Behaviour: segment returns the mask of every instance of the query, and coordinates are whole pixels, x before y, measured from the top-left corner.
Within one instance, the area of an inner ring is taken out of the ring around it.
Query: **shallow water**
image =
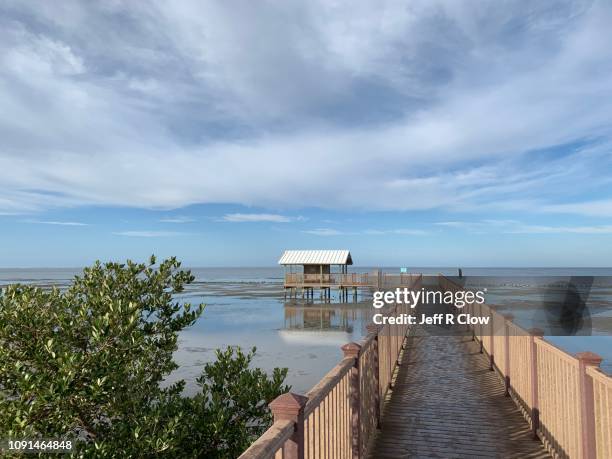
[[[341,346],[347,342],[360,340],[373,312],[370,298],[365,295],[360,297],[358,302],[338,303],[336,294],[330,303],[320,301],[316,293],[313,304],[301,299],[286,302],[282,292],[282,270],[278,268],[200,268],[192,270],[197,279],[180,298],[193,304],[206,303],[204,314],[194,325],[181,333],[175,358],[180,367],[167,380],[186,379],[186,394],[192,394],[198,390],[195,380],[200,374],[205,363],[215,360],[215,349],[227,346],[258,347],[254,363],[268,371],[275,367],[287,367],[289,371],[287,381],[295,391],[305,393],[342,359]],[[511,308],[518,323],[527,322],[534,313],[530,306],[541,299],[525,280],[509,285],[502,283],[488,293],[487,302],[500,305],[501,310]],[[550,341],[572,353],[589,350],[604,356],[602,368],[612,374],[612,338],[609,333],[592,330],[600,336],[547,337]],[[0,285],[15,282],[35,283],[42,286],[66,286],[80,270],[60,269],[12,270],[0,269]],[[464,269],[464,275],[526,276],[553,275],[612,275],[612,270],[588,270],[529,270],[528,274],[516,269]],[[594,315],[612,316],[604,306],[612,302],[612,288],[602,287],[592,291],[591,298],[595,303],[604,305],[601,310],[593,309]],[[408,268],[412,272],[456,274],[456,270],[447,268]],[[371,268],[356,268],[353,272],[370,272]],[[384,271],[398,273],[397,269],[388,268]]]
[[[200,373],[205,362],[215,360],[215,349],[230,346],[240,346],[244,349],[258,347],[254,364],[269,370],[276,367],[285,367],[289,369],[287,381],[297,392],[305,392],[317,383],[325,373],[342,359],[341,345],[358,340],[365,334],[365,327],[371,320],[372,308],[369,300],[345,304],[320,302],[308,303],[304,300],[285,301],[278,293],[283,287],[279,284],[274,286],[270,295],[261,296],[258,286],[239,284],[230,286],[226,284],[221,287],[217,285],[205,287],[201,295],[190,294],[187,300],[193,303],[205,302],[206,307],[202,316],[195,325],[181,333],[176,358],[181,366],[171,377],[170,381],[178,378],[187,380],[186,392],[191,393],[198,388],[193,382]]]

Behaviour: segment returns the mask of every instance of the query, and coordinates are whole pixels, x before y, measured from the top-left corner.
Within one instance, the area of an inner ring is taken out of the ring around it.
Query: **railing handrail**
[[[304,412],[306,416],[312,412],[326,396],[330,393],[332,389],[337,383],[350,369],[354,364],[354,358],[345,358],[331,370],[311,389],[306,393],[306,397],[308,397]]]
[[[422,279],[422,273],[380,273],[380,279],[378,273],[285,273],[284,278],[285,284],[309,283],[314,283],[321,282],[325,284],[331,284],[351,286],[355,285],[373,287],[377,287],[381,283],[380,287],[387,285],[395,279],[399,279],[399,285],[413,285]]]
[[[535,436],[541,440],[550,452],[562,457],[574,456],[586,459],[611,457],[612,449],[612,401],[606,394],[612,392],[612,376],[605,373],[599,368],[601,357],[590,352],[572,355],[543,338],[543,331],[535,329],[526,330],[512,321],[512,315],[504,315],[504,337],[502,349],[494,348],[495,336],[492,332],[487,340],[488,332],[481,326],[468,326],[472,331],[474,340],[480,341],[481,351],[489,354],[492,370],[496,369],[505,381],[507,395],[512,395],[520,409],[530,423]],[[496,317],[501,315],[488,305],[482,304],[477,306],[473,303],[466,306],[468,311]],[[447,285],[458,285],[439,273],[439,283],[442,288]],[[500,353],[504,363],[503,367],[494,366],[495,356]],[[565,411],[575,413],[568,417]]]
[[[605,372],[600,368],[596,366],[589,366],[586,370],[587,374],[592,377],[597,379],[603,382],[610,383],[612,383],[612,376],[609,374]]]
[[[290,420],[278,420],[257,439],[246,451],[241,454],[240,459],[251,459],[271,457],[281,448],[294,432],[294,423]]]
[[[552,343],[544,339],[541,339],[536,342],[536,346],[543,348],[548,352],[556,355],[564,361],[568,363],[577,367],[579,362],[577,358],[558,347]]]

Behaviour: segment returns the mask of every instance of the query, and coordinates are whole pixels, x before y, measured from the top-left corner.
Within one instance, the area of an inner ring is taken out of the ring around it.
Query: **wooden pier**
[[[401,364],[394,380],[394,390],[388,394],[383,415],[384,427],[374,440],[369,456],[373,459],[384,459],[406,457],[482,458],[493,457],[532,459],[550,457],[542,443],[534,440],[531,429],[511,398],[505,396],[504,385],[494,372],[489,370],[489,362],[485,354],[480,354],[478,344],[469,337],[459,336],[430,336],[424,335],[410,337],[407,341],[407,346],[411,351],[403,354]],[[432,354],[439,359],[431,359]]]
[[[433,336],[422,326],[392,325],[370,326],[368,335],[358,343],[348,343],[342,347],[344,358],[307,395],[283,394],[270,404],[275,423],[241,455],[240,459],[277,459],[445,457],[512,457],[521,458],[566,457],[587,459],[612,457],[612,378],[598,369],[601,358],[590,352],[570,355],[547,342],[538,330],[523,330],[512,322],[512,317],[502,315],[485,305],[469,304],[461,312],[491,316],[489,325],[464,326],[466,335]],[[439,289],[454,290],[462,288],[443,276],[439,276]],[[392,311],[394,315],[408,312],[406,305],[396,305]],[[412,288],[421,288],[423,277],[416,277]]]
[[[297,297],[300,292],[302,297],[313,298],[315,290],[320,290],[321,298],[330,299],[332,289],[338,289],[340,300],[347,300],[351,290],[356,300],[359,289],[376,289],[409,286],[414,283],[414,278],[409,274],[398,274],[382,273],[379,269],[369,273],[348,273],[348,266],[354,264],[349,250],[287,250],[282,255],[278,263],[290,271],[285,273],[284,280],[285,297]],[[302,270],[302,272],[293,272],[293,268]],[[332,273],[332,268],[340,271]]]
[[[330,298],[332,289],[338,289],[341,298],[347,298],[349,292],[352,292],[355,298],[359,289],[386,289],[400,287],[410,287],[414,283],[416,275],[412,274],[399,274],[383,273],[379,271],[375,271],[371,273],[347,273],[315,274],[289,273],[285,274],[284,282],[285,296],[296,297],[300,291],[303,297],[313,297],[315,289],[321,290],[323,297]]]

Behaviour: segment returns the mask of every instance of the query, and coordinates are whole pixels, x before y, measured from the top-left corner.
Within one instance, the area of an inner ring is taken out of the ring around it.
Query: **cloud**
[[[304,217],[291,217],[277,214],[255,213],[248,214],[244,213],[230,213],[232,214],[227,214],[222,217],[220,221],[233,222],[237,222],[241,223],[248,222],[262,222],[285,223],[304,220]]]
[[[147,238],[170,237],[174,237],[183,235],[186,233],[167,231],[163,231],[145,230],[143,231],[128,231],[114,232],[111,234],[115,235],[128,237]]]
[[[28,223],[39,224],[49,225],[68,226],[89,226],[89,224],[88,223],[69,221],[46,221],[30,220],[25,221]]]
[[[391,234],[402,235],[412,235],[419,236],[429,234],[426,230],[401,228],[399,228],[401,229],[380,230],[372,229],[363,231],[362,234],[369,235],[387,235]]]
[[[570,226],[562,225],[544,225],[526,224],[516,220],[481,220],[477,221],[460,221],[438,222],[437,225],[454,229],[459,229],[478,234],[581,234],[612,234],[612,225],[595,225],[591,226],[579,225]]]
[[[54,208],[98,205],[170,209],[201,203],[229,203],[278,209],[317,208],[352,210],[478,209],[530,204],[528,210],[574,202],[577,195],[609,195],[612,139],[612,87],[608,79],[612,68],[611,3],[562,0],[553,8],[534,2],[485,2],[417,0],[406,3],[387,1],[374,5],[322,1],[257,4],[132,2],[104,5],[91,2],[66,2],[62,7],[6,1],[0,9],[0,188],[0,212],[35,212]]]
[[[508,233],[545,234],[563,233],[584,234],[612,234],[612,225],[588,226],[551,226],[529,225],[525,225],[505,231]]]
[[[176,217],[168,217],[160,219],[159,222],[164,223],[172,223],[177,224],[190,223],[195,222],[195,219],[194,219],[190,217],[182,216],[178,216]]]
[[[441,226],[459,228],[463,228],[469,225],[469,223],[468,222],[458,221],[448,221],[444,222],[437,222],[434,224]]]
[[[599,200],[566,204],[548,205],[543,207],[543,211],[550,212],[572,214],[577,214],[596,217],[612,217],[612,199],[606,200]]]
[[[461,229],[467,230],[473,232],[482,232],[486,230],[503,230],[509,227],[515,227],[521,225],[520,221],[509,219],[482,219],[484,220],[462,221],[452,221],[436,222],[435,225],[443,227]]]
[[[344,236],[353,234],[335,229],[328,228],[316,228],[318,229],[305,230],[301,232],[312,235],[325,237],[332,236]]]
[[[374,229],[369,229],[358,231],[344,231],[331,228],[318,228],[316,229],[304,230],[303,233],[319,236],[353,236],[362,235],[369,236],[392,235],[409,235],[420,236],[428,234],[428,232],[420,229],[406,229],[406,228],[382,230]]]

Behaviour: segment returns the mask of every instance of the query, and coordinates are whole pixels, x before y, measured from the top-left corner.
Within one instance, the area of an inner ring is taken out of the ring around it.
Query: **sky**
[[[76,267],[100,260],[142,260],[149,255],[176,256],[189,266],[273,266],[284,249],[349,248],[358,266],[612,266],[612,2],[606,1],[329,1],[239,1],[39,2],[2,0],[0,10],[0,267]]]

